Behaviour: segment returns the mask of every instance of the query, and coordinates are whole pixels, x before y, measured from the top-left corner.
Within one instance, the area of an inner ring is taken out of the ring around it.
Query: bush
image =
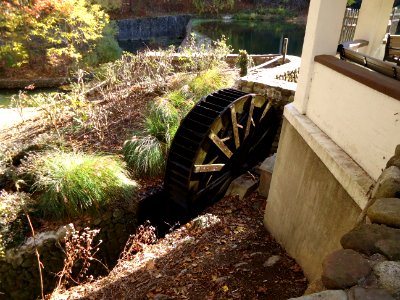
[[[122,161],[115,157],[109,156],[90,155],[79,153],[51,152],[43,156],[34,158],[31,165],[27,167],[33,176],[34,180],[33,188],[38,197],[40,210],[46,215],[57,217],[72,216],[76,216],[88,211],[95,211],[107,204],[111,201],[132,199],[133,193],[137,186],[135,182],[131,180],[127,177],[127,172]]]

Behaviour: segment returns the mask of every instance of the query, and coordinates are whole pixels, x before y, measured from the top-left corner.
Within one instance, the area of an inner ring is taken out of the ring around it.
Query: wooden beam
[[[234,154],[229,150],[229,149],[224,143],[215,133],[211,132],[209,135],[209,137],[220,150],[229,158]]]
[[[251,102],[249,111],[249,115],[247,121],[245,132],[244,139],[246,139],[249,134],[250,130],[254,108],[254,101],[255,101],[253,97],[251,100]]]
[[[235,106],[231,106],[230,111],[231,109],[231,115],[233,131],[235,143],[236,148],[237,150],[240,146],[239,134],[238,130],[238,126],[236,113]]]
[[[261,121],[265,116],[269,110],[272,106],[271,101],[269,101],[262,114],[259,121]]]
[[[222,170],[222,168],[226,165],[224,164],[209,164],[205,165],[194,165],[194,173],[201,173],[212,172],[216,172]]]

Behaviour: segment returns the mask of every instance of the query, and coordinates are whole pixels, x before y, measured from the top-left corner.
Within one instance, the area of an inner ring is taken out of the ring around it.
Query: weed
[[[66,233],[64,240],[65,244],[65,248],[64,250],[65,256],[63,270],[57,274],[59,278],[57,289],[64,287],[69,283],[80,284],[86,281],[94,279],[92,277],[86,275],[92,262],[96,261],[100,263],[105,267],[101,262],[94,257],[99,249],[98,247],[102,241],[100,240],[97,245],[93,245],[94,238],[98,234],[100,230],[90,230],[90,228],[84,228],[81,233],[75,230],[75,229],[72,225],[72,229]],[[79,264],[78,270],[75,269]]]
[[[125,261],[132,260],[134,256],[137,252],[143,251],[143,246],[147,244],[154,244],[157,240],[156,232],[156,228],[151,225],[149,221],[138,227],[135,234],[130,236],[121,254],[118,263]]]
[[[50,152],[43,156],[35,157],[28,162],[27,169],[33,176],[34,180],[33,188],[34,192],[38,195],[40,211],[45,215],[56,217],[72,216],[76,216],[86,211],[95,211],[111,201],[123,200],[127,201],[132,198],[132,195],[137,186],[135,182],[129,179],[123,163],[117,157],[109,156],[90,155],[79,153]]]

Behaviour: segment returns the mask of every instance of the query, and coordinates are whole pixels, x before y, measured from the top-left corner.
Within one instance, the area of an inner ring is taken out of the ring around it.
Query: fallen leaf
[[[221,290],[225,293],[229,291],[229,289],[227,285],[225,285],[221,287]]]

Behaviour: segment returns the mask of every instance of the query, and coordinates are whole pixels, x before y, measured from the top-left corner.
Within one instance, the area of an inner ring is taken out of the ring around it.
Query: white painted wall
[[[383,59],[382,44],[386,31],[391,11],[393,6],[394,0],[363,0],[361,5],[360,12],[356,29],[354,39],[363,39],[369,41],[369,46],[360,49],[359,52],[375,57],[379,59]]]
[[[377,179],[389,158],[393,155],[396,145],[400,144],[400,101],[392,98],[339,73],[319,63],[315,63],[313,78],[306,115],[339,146],[363,168],[373,179]],[[398,81],[393,80],[393,84],[399,84]]]

